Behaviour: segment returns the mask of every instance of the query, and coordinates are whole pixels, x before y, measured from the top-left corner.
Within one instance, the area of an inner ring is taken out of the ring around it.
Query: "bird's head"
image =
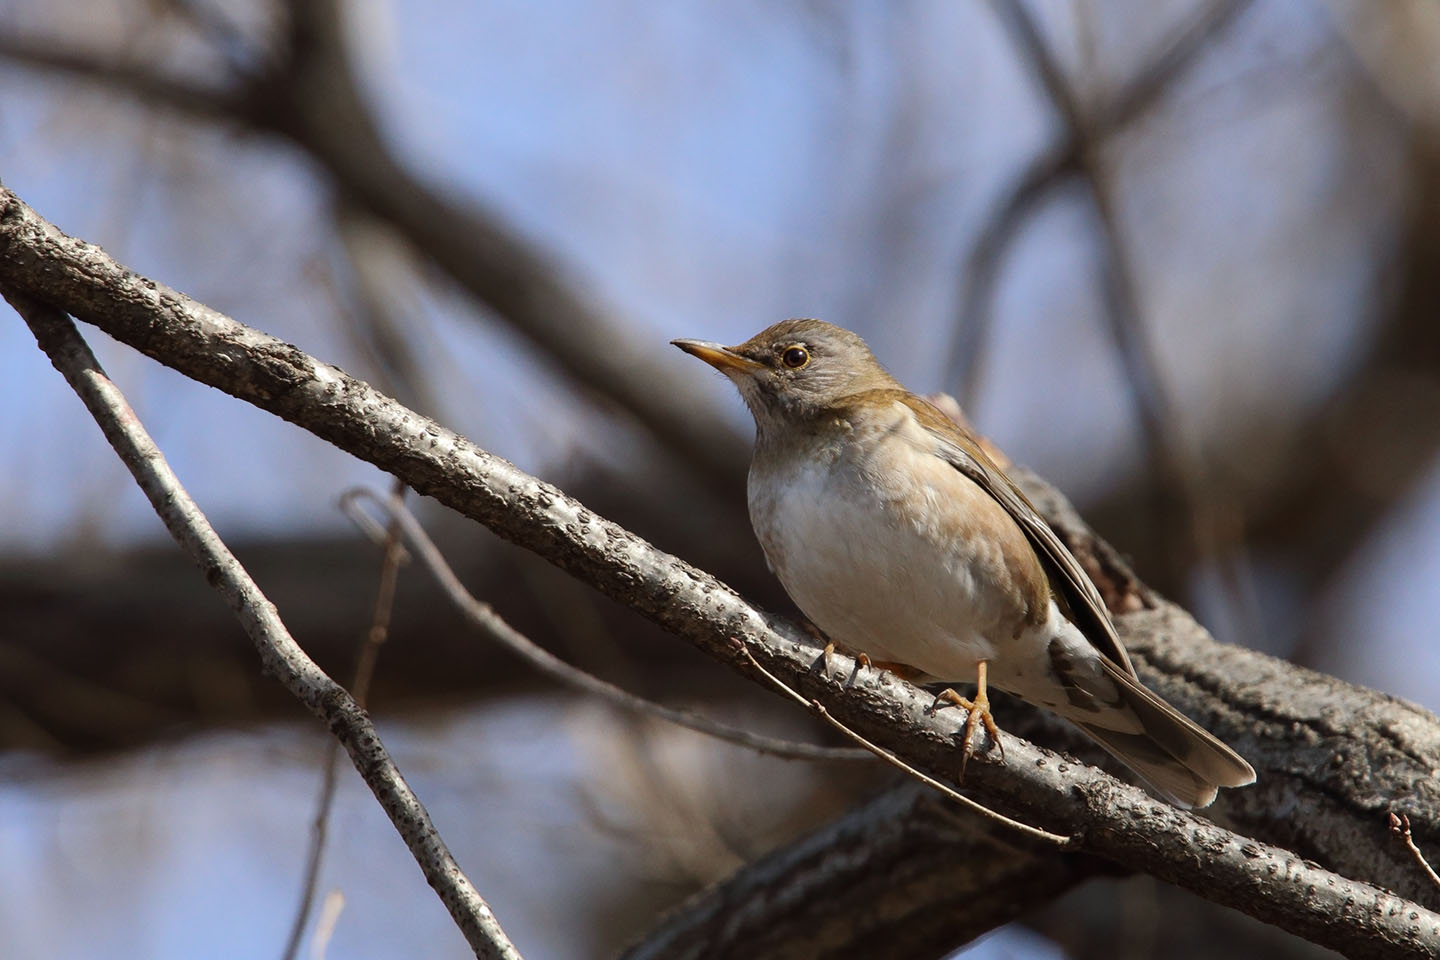
[[[762,432],[806,422],[844,404],[845,399],[872,389],[898,389],[899,384],[877,361],[862,338],[848,330],[814,319],[791,319],[773,325],[741,344],[727,347],[713,342],[685,339],[672,340],[673,345],[701,359],[725,374],[736,386]]]

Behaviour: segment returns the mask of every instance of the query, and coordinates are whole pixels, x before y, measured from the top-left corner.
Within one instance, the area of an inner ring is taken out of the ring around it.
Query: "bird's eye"
[[[786,349],[782,355],[782,361],[788,368],[797,369],[803,367],[810,361],[810,354],[803,346],[795,345]]]

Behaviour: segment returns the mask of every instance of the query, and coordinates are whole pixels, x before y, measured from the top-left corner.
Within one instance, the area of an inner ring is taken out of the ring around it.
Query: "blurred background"
[[[666,345],[679,335],[735,342],[786,316],[817,316],[857,330],[910,388],[955,395],[979,431],[1058,485],[1149,582],[1192,609],[1217,636],[1440,708],[1433,611],[1440,547],[1440,8],[1421,0],[771,2],[100,0],[0,2],[0,178],[44,216],[139,271],[357,374],[775,609],[788,609],[752,541],[742,503],[750,419],[724,379]],[[300,903],[327,735],[267,677],[225,607],[181,557],[75,398],[5,307],[0,362],[0,956],[280,957]],[[457,856],[527,958],[610,956],[688,893],[842,810],[884,781],[873,769],[767,759],[568,694],[469,632],[418,570],[405,569],[370,699],[384,735]],[[387,480],[314,437],[85,331],[190,490],[322,666],[348,678],[373,606],[381,555],[336,508],[342,490]],[[564,658],[635,691],[773,733],[816,738],[807,718],[474,524],[422,503],[422,516],[476,594]],[[357,776],[341,768],[304,956],[466,956],[465,945]],[[964,950],[973,957],[1172,956],[1169,893],[1135,879],[1101,882]],[[1097,888],[1125,922],[1091,931]]]

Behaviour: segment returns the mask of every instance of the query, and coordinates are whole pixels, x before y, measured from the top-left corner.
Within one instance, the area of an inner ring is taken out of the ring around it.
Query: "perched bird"
[[[999,743],[987,696],[987,683],[1068,718],[1173,803],[1194,807],[1209,805],[1219,788],[1251,784],[1256,774],[1245,760],[1140,683],[1095,586],[1063,543],[970,433],[889,375],[857,334],[817,320],[801,319],[777,323],[736,347],[682,338],[671,343],[717,368],[735,384],[756,421],[756,443],[747,486],[750,518],[769,565],[798,607],[829,639],[917,682],[978,681],[973,703],[947,690],[941,697],[968,708],[962,755],[968,758],[977,722]]]

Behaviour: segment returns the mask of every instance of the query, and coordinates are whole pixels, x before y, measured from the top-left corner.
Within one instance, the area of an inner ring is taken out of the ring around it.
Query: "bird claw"
[[[1001,763],[1005,760],[1004,747],[991,711],[987,693],[981,685],[974,700],[966,699],[948,687],[937,694],[929,709],[933,713],[945,702],[967,710],[967,716],[961,732],[961,763],[958,781],[963,782],[968,761],[975,751],[974,737],[978,727],[982,726],[997,749]]]
[[[825,679],[829,680],[833,678],[832,667],[833,654],[837,651],[834,641],[826,641],[819,661],[822,666]],[[854,655],[855,669],[852,673],[852,679],[862,667],[868,668],[874,666],[871,659],[865,652],[858,652]]]
[[[823,674],[826,681],[832,679],[832,660],[836,645],[832,642],[826,642],[820,658],[820,662],[823,668]]]

